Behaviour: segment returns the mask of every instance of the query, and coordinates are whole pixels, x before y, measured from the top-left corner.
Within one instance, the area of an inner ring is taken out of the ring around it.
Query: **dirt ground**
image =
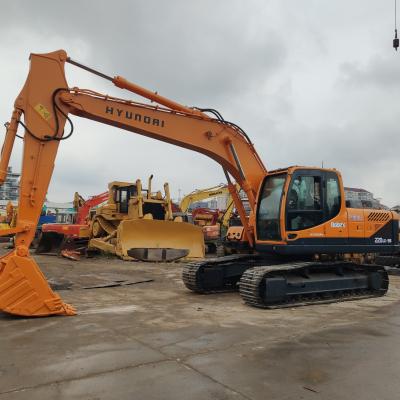
[[[121,261],[113,258],[84,259],[79,262],[48,256],[36,256],[43,271],[65,301],[77,307],[79,314],[74,317],[57,317],[26,319],[0,314],[0,400],[88,399],[92,400],[107,399],[192,399],[346,399],[381,400],[398,398],[400,391],[400,276],[392,276],[388,295],[380,298],[278,310],[259,310],[244,305],[237,293],[197,295],[187,290],[181,281],[181,264],[151,264]],[[119,283],[124,286],[103,287]]]

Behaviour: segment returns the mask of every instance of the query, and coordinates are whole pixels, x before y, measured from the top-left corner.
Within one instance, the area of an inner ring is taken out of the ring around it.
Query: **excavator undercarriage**
[[[324,262],[311,261],[272,256],[268,257],[241,254],[243,255],[233,255],[201,262],[193,262],[184,266],[182,276],[185,286],[192,291],[203,294],[238,290],[246,304],[257,307],[266,308],[289,307],[309,304],[342,301],[377,296],[382,296],[387,292],[389,279],[386,270],[381,266],[370,264],[359,264],[344,261]]]

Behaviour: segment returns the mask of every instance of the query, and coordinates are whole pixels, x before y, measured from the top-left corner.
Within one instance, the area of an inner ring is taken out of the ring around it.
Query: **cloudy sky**
[[[112,76],[119,75],[184,104],[218,109],[226,119],[236,122],[250,135],[268,170],[295,164],[332,167],[342,171],[345,185],[366,188],[390,206],[400,203],[400,69],[400,56],[391,47],[394,28],[394,1],[358,0],[305,0],[213,1],[209,0],[107,1],[14,1],[2,2],[0,84],[1,91],[0,120],[7,121],[11,114],[13,102],[24,82],[28,69],[29,52],[43,53],[62,48],[74,59]],[[156,187],[168,180],[174,196],[225,181],[220,165],[202,155],[73,116],[76,131],[71,139],[61,143],[48,198],[54,201],[71,201],[74,191],[79,191],[84,197],[104,191],[109,181],[144,179],[153,172]],[[114,87],[108,82],[69,65],[66,69],[68,84],[122,97],[137,98]],[[17,142],[11,164],[16,171],[20,169],[21,141]]]

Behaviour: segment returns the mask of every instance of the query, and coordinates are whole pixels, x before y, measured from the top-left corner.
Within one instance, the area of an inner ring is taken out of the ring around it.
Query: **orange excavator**
[[[208,108],[189,108],[130,82],[119,76],[113,78],[77,62],[68,57],[64,50],[44,54],[31,54],[29,73],[26,82],[16,100],[11,119],[8,125],[0,162],[0,181],[4,182],[19,124],[24,128],[24,143],[18,218],[15,228],[1,231],[0,235],[15,234],[15,249],[0,258],[0,310],[11,314],[27,316],[74,315],[77,311],[52,291],[39,267],[29,253],[29,246],[32,241],[53,170],[58,146],[72,135],[73,127],[70,115],[86,118],[182,147],[208,156],[221,165],[227,179],[229,190],[242,223],[244,238],[252,252],[186,264],[183,268],[183,281],[190,290],[203,293],[234,289],[239,285],[241,295],[247,304],[262,307],[271,307],[384,295],[388,288],[388,276],[384,268],[367,262],[367,254],[399,251],[398,234],[399,216],[391,211],[346,208],[342,177],[337,170],[298,166],[271,171],[267,171],[248,135],[236,124],[225,120],[218,111]],[[106,95],[90,90],[68,86],[63,68],[66,62],[102,77],[115,85],[148,99],[157,104],[151,105]],[[232,178],[246,194],[251,210],[248,219]],[[70,129],[64,130],[67,122]]]
[[[53,253],[58,254],[64,250],[73,250],[86,246],[89,240],[90,232],[88,217],[91,209],[92,208],[104,202],[108,199],[108,191],[91,197],[85,200],[76,192],[74,196],[73,204],[76,211],[75,220],[73,224],[65,223],[51,223],[42,225],[41,233],[37,247],[35,251],[38,254],[46,254]]]

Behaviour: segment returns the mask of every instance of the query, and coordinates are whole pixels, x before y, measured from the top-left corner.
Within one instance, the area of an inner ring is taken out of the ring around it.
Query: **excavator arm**
[[[91,197],[86,200],[84,200],[83,204],[78,208],[77,213],[76,220],[75,224],[83,224],[87,223],[87,221],[91,208],[95,207],[104,202],[108,199],[108,195],[109,195],[108,191]]]
[[[32,240],[49,185],[59,144],[72,134],[73,126],[68,114],[90,119],[195,151],[208,156],[221,165],[228,180],[229,189],[239,213],[250,244],[254,243],[253,228],[247,222],[244,210],[235,187],[230,180],[231,175],[246,193],[253,213],[256,205],[255,197],[260,183],[267,171],[246,134],[236,125],[223,120],[215,111],[211,110],[218,118],[212,118],[207,114],[197,109],[188,108],[118,77],[112,78],[72,61],[64,50],[46,54],[31,54],[29,74],[23,88],[15,102],[15,107],[7,131],[1,154],[0,167],[0,183],[4,181],[19,123],[25,128],[18,217],[16,229],[4,230],[1,235],[16,233],[14,250],[0,259],[0,310],[18,315],[40,316],[55,314],[72,315],[76,311],[70,306],[62,302],[59,296],[52,292],[35,261],[29,255],[29,246]],[[155,106],[103,95],[94,91],[68,87],[63,67],[67,61],[109,79],[117,86],[135,93],[159,104]],[[69,132],[64,131],[66,121],[70,122]]]
[[[195,190],[182,198],[180,202],[180,208],[183,213],[187,212],[191,204],[197,201],[208,199],[218,196],[225,195],[230,193],[228,186],[223,184],[221,184],[210,188],[202,189]],[[230,196],[228,198],[228,203],[231,204],[232,200]],[[240,190],[240,186],[236,184],[236,190],[238,191]]]
[[[194,191],[184,196],[180,202],[180,208],[182,212],[186,213],[192,203],[217,196],[228,194],[229,192],[227,185],[221,184],[210,188],[194,190]]]

